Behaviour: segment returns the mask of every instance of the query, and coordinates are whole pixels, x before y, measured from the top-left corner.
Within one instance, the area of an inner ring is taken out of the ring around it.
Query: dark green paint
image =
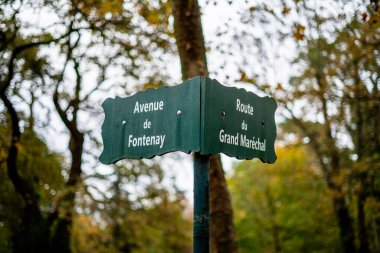
[[[260,97],[251,92],[233,87],[227,87],[222,85],[217,81],[206,78],[202,80],[206,83],[201,85],[202,91],[202,96],[201,131],[201,154],[210,154],[223,153],[229,156],[241,159],[249,159],[258,158],[267,163],[274,163],[276,159],[274,144],[276,136],[276,128],[274,116],[277,105],[274,99],[270,97]],[[237,141],[236,145],[220,141],[220,135],[222,129],[225,134],[229,134],[235,137],[233,141]],[[237,110],[237,100],[239,100],[241,105],[249,105],[253,111],[252,115]],[[242,136],[244,141],[244,135],[246,140],[254,140],[255,143],[250,142],[252,149],[242,145]],[[257,140],[265,146],[265,151],[260,150]],[[247,130],[243,129],[243,123]]]
[[[114,163],[124,158],[150,158],[156,155],[161,155],[170,152],[178,150],[185,152],[195,151],[199,150],[200,118],[200,99],[199,94],[200,86],[200,82],[193,81],[187,81],[180,85],[172,87],[165,87],[157,89],[149,89],[127,98],[116,97],[115,99],[108,98],[102,105],[105,112],[105,118],[102,128],[102,135],[104,146],[104,150],[99,159],[102,163],[107,164]],[[165,135],[164,143],[162,147],[155,145],[133,147],[129,141],[130,134],[136,137]],[[133,113],[137,101],[139,104],[163,101],[164,105],[162,110],[139,113]],[[147,119],[151,124],[151,128],[144,129],[143,126]]]
[[[198,152],[194,154],[194,213],[193,236],[194,237],[193,246],[194,252],[199,253],[209,253],[209,233],[210,229],[209,200],[209,173],[210,159],[208,155],[200,155]]]
[[[215,80],[204,77],[196,77],[177,86],[146,90],[127,98],[107,99],[103,104],[105,118],[102,128],[102,134],[104,145],[104,150],[100,157],[101,163],[110,164],[124,158],[150,158],[156,155],[160,155],[177,150],[187,152],[193,151],[205,155],[221,153],[240,159],[251,159],[257,157],[264,162],[273,163],[276,159],[274,144],[276,136],[276,127],[274,119],[274,115],[277,105],[274,99],[269,97],[260,97],[243,89],[225,87]],[[158,145],[132,146],[130,140],[129,135],[136,137],[151,136],[165,136],[165,140],[162,146]],[[163,101],[165,109],[157,111],[140,113],[134,113],[136,102],[140,104]],[[241,145],[242,135],[245,135],[247,139],[256,141],[250,143],[256,145],[258,139],[265,144],[265,151],[260,149],[248,148]],[[253,108],[253,116],[236,110],[237,98],[243,104],[250,104]],[[220,137],[221,130],[235,137],[236,145],[221,142]],[[151,124],[151,129],[144,129],[143,125],[147,119]],[[246,130],[242,129],[243,120],[247,126]]]

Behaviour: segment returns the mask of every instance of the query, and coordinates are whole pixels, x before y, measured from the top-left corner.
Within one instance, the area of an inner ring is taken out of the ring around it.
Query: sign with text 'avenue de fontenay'
[[[240,159],[247,159],[258,158],[267,163],[274,163],[276,159],[274,144],[276,136],[276,128],[274,116],[277,105],[274,99],[270,97],[260,97],[253,93],[245,90],[221,85],[218,81],[205,77],[195,77],[177,86],[146,90],[126,98],[108,98],[102,105],[105,112],[105,118],[102,127],[102,134],[104,149],[100,157],[100,161],[105,164],[114,163],[124,158],[148,158],[174,151],[195,152],[205,155],[221,153]]]

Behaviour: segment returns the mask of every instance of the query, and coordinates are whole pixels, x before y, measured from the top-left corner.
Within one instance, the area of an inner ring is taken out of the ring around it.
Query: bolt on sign
[[[177,86],[146,90],[126,98],[107,98],[102,105],[105,112],[105,118],[102,127],[102,134],[104,149],[99,159],[103,164],[110,164],[125,158],[148,158],[174,151],[182,151],[188,153],[192,151],[205,155],[221,153],[240,159],[249,159],[258,158],[267,163],[274,163],[276,159],[274,144],[276,136],[276,128],[274,116],[277,105],[274,99],[270,97],[260,97],[253,93],[245,90],[221,85],[218,81],[205,77],[195,77]]]

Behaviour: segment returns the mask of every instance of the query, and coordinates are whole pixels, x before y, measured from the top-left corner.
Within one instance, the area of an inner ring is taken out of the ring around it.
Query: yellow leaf
[[[304,34],[305,28],[303,25],[299,24],[297,24],[295,28],[295,31],[293,35],[297,40],[303,40],[305,36]]]
[[[288,14],[291,10],[292,9],[286,6],[285,5],[282,11],[283,16],[284,15]]]

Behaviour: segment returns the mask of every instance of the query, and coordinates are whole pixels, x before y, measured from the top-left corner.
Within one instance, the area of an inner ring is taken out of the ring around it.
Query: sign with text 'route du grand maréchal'
[[[119,97],[106,99],[102,106],[105,112],[105,118],[102,127],[102,134],[104,149],[100,157],[100,161],[105,164],[114,163],[124,158],[148,158],[174,151],[199,152],[204,155],[223,153],[239,159],[247,159],[258,158],[267,163],[274,163],[276,159],[274,144],[276,136],[276,128],[274,117],[277,105],[274,99],[270,97],[260,97],[253,93],[245,90],[221,85],[218,81],[205,77],[195,77],[177,86],[146,90],[126,98]]]

